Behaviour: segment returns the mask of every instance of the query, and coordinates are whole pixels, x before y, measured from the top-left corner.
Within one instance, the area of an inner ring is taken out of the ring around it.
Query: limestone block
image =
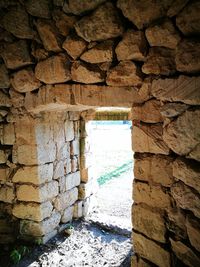
[[[117,46],[115,50],[117,57],[118,60],[121,61],[126,60],[130,60],[143,61],[145,58],[147,50],[147,44],[144,33],[141,31],[135,31],[131,29],[130,29],[125,32],[122,39]]]
[[[9,169],[5,167],[1,166],[0,167],[0,183],[3,182],[3,183],[6,182],[8,174],[8,171]]]
[[[0,201],[4,202],[5,203],[12,203],[15,197],[14,190],[14,188],[13,187],[5,186],[1,186],[0,189]]]
[[[106,40],[96,45],[87,51],[82,54],[80,58],[85,61],[89,63],[94,63],[111,62],[113,59],[113,46],[114,44],[112,40]]]
[[[193,212],[196,217],[200,218],[200,198],[198,194],[189,187],[184,184],[185,183],[179,182],[177,183],[175,183],[171,188],[171,193],[173,198],[174,198],[178,205],[180,207],[183,209],[189,210]]]
[[[105,73],[96,65],[90,66],[92,65],[88,65],[80,61],[77,61],[72,64],[71,73],[72,80],[81,83],[90,84],[95,83],[99,83],[104,82],[105,78]]]
[[[7,156],[4,150],[0,150],[0,164],[2,164],[6,163],[7,159]]]
[[[133,187],[133,198],[136,204],[137,203],[144,203],[152,207],[155,207],[164,209],[168,209],[170,206],[170,199],[169,195],[162,190],[160,186],[151,186],[147,184],[138,182],[136,182]]]
[[[147,101],[142,105],[137,105],[132,108],[131,117],[132,120],[137,120],[149,123],[156,123],[164,121],[160,111],[161,107],[161,105],[160,101],[154,99],[150,99],[152,100]]]
[[[30,185],[21,185],[17,186],[17,190],[16,195],[17,193],[17,199],[21,201],[30,202],[35,202],[40,203],[50,200],[58,195],[58,183],[57,181],[53,181],[48,183],[47,183],[39,187],[34,186]]]
[[[121,61],[118,65],[110,69],[107,73],[106,83],[109,85],[114,86],[137,86],[142,84],[142,77],[141,72],[137,66],[131,61]]]
[[[26,8],[27,12],[33,16],[49,19],[48,18],[52,17],[51,16],[50,7],[51,9],[50,1],[48,0],[27,0],[25,3]]]
[[[91,180],[87,183],[81,183],[78,188],[79,196],[78,195],[79,200],[83,200],[83,199],[87,198],[93,194],[97,192],[98,188],[98,185],[96,180],[93,179]]]
[[[194,159],[198,161],[200,161],[200,144],[197,144],[199,145],[195,145],[197,146],[192,150],[188,156],[188,158]]]
[[[74,206],[71,206],[65,209],[61,218],[61,222],[64,223],[70,222],[72,220],[73,216]]]
[[[80,183],[80,173],[78,170],[78,172],[67,174],[66,176],[61,178],[59,182],[59,185],[62,191],[62,192],[70,190],[75,187],[79,185]]]
[[[13,227],[12,223],[7,220],[4,218],[0,218],[0,233],[12,233],[13,231],[12,227],[13,229]]]
[[[118,0],[117,5],[122,11],[123,15],[129,19],[138,29],[142,29],[144,27],[148,25],[152,22],[164,16],[165,16],[168,7],[170,6],[171,2],[170,0],[163,1],[155,0],[157,1],[149,0],[143,0],[138,2],[137,0]]]
[[[39,80],[35,78],[34,72],[30,69],[24,69],[14,73],[12,77],[11,82],[12,85],[15,90],[21,93],[23,93],[35,90],[36,89],[41,86],[41,84]]]
[[[6,145],[13,145],[15,142],[15,131],[14,124],[12,123],[7,123],[9,124],[4,124],[3,127],[3,136],[0,137],[1,141],[1,144]]]
[[[92,166],[93,162],[92,161],[92,154],[90,153],[86,153],[80,156],[80,168],[82,169],[86,169]]]
[[[63,143],[60,142],[58,146],[58,142],[57,145],[57,150],[56,159],[58,160],[70,158],[70,144],[69,142]]]
[[[73,173],[77,171],[78,171],[79,167],[79,160],[77,156],[73,156],[75,157],[72,157],[71,162],[71,170]]]
[[[72,189],[61,194],[57,196],[54,202],[54,207],[59,211],[65,210],[65,209],[73,204],[74,204],[74,203],[78,198],[78,190],[76,187]]]
[[[60,55],[53,56],[43,61],[39,62],[36,66],[35,71],[35,75],[37,79],[45,83],[50,84],[63,83],[70,80],[71,79],[70,70],[70,62],[68,58],[63,54],[58,54]]]
[[[178,32],[173,25],[173,24],[169,19],[165,19],[162,23],[158,25],[152,26],[146,29],[145,34],[150,46],[159,46],[175,49],[181,38]]]
[[[5,63],[6,67],[10,69],[14,69],[28,65],[32,64],[32,61],[30,57],[27,42],[24,40],[20,40],[13,43],[6,44],[6,45],[2,52],[1,51],[1,55]]]
[[[67,15],[63,12],[55,9],[52,14],[53,18],[53,19],[55,22],[55,24],[61,35],[62,34],[63,36],[67,36],[72,28],[73,28],[75,23],[77,22],[77,16]]]
[[[166,229],[163,216],[161,214],[152,211],[146,207],[146,208],[141,205],[134,205],[132,208],[132,224],[134,229],[144,234],[148,237],[154,240],[159,242],[164,243],[166,242],[165,233],[166,233]]]
[[[54,212],[51,216],[51,217],[44,220],[40,222],[36,222],[27,220],[21,220],[20,223],[20,232],[22,235],[41,236],[42,236],[53,231],[58,225],[60,221],[61,217],[60,213],[56,212]]]
[[[60,52],[62,51],[61,46],[61,41],[58,35],[57,30],[54,24],[50,21],[42,19],[38,19],[36,24],[37,30],[44,46],[44,47],[47,51]]]
[[[183,211],[179,208],[178,208],[175,207],[168,210],[168,216],[167,227],[169,231],[174,233],[176,237],[177,239],[177,237],[182,239],[186,239],[187,237],[186,224],[186,220],[184,211]]]
[[[80,140],[77,139],[73,140],[70,144],[70,154],[71,156],[75,155],[79,155],[79,141]]]
[[[159,245],[152,241],[146,238],[139,234],[135,233],[133,233],[134,247],[134,251],[142,257],[150,261],[160,267],[169,267],[170,265],[170,256],[169,252],[168,252],[159,246]]]
[[[31,220],[39,222],[50,216],[52,212],[53,208],[53,207],[50,201],[39,204],[33,203],[29,203],[29,204],[21,202],[17,204],[15,204],[12,211],[14,216],[18,218],[27,220]]]
[[[39,47],[33,43],[31,47],[31,55],[37,60],[35,61],[40,61],[44,60],[48,58],[50,53],[44,49]]]
[[[7,13],[3,16],[2,22],[3,26],[7,31],[11,33],[15,36],[19,38],[26,39],[32,39],[33,37],[33,32],[31,28],[29,23],[29,19],[28,15],[25,10],[21,6],[17,6],[15,7],[11,7]]]
[[[188,154],[199,144],[200,140],[199,141],[200,130],[199,126],[200,120],[200,110],[196,109],[198,110],[188,110],[181,115],[175,120],[173,121],[164,128],[163,135],[163,139],[168,146],[175,152],[180,155],[184,155]]]
[[[64,124],[65,137],[65,141],[68,142],[73,140],[74,138],[74,126],[73,121],[66,120]]]
[[[74,207],[73,218],[77,219],[83,217],[83,201],[77,201],[74,205]]]
[[[83,216],[86,217],[97,205],[97,201],[95,195],[95,194],[92,195],[83,200]]]
[[[14,175],[12,181],[15,183],[31,183],[35,185],[40,185],[47,182],[51,181],[53,176],[53,163],[49,163],[51,164],[48,164],[36,166],[27,167],[25,166],[17,170],[17,171]]]
[[[104,0],[87,0],[83,1],[79,0],[70,0],[66,3],[65,3],[63,8],[64,12],[68,13],[72,13],[76,15],[79,15],[87,11],[93,10],[94,9],[98,6],[104,2],[106,1]]]
[[[117,10],[113,5],[113,4],[109,2],[102,5],[95,10],[91,15],[83,17],[82,19],[75,24],[75,28],[78,35],[84,39],[89,42],[92,41],[98,41],[116,37],[120,36],[123,32],[123,28],[121,19]]]
[[[9,88],[10,84],[8,72],[4,64],[1,64],[0,67],[0,88]]]
[[[190,242],[195,249],[200,252],[200,229],[199,222],[193,218],[190,218],[188,215],[186,222],[187,232]]]
[[[200,58],[199,60],[200,54],[200,42],[192,40],[184,39],[186,40],[182,40],[178,45],[176,50],[175,61],[177,70],[181,72],[192,73],[199,73],[200,69]],[[199,4],[199,8],[200,10],[200,6]],[[199,18],[199,22],[200,24],[200,20]]]
[[[184,112],[189,108],[189,106],[185,104],[181,103],[168,103],[164,105],[163,105],[160,110],[160,112],[164,118],[165,117],[170,118],[175,117],[182,114]]]
[[[184,35],[192,35],[199,34],[200,32],[200,19],[199,17],[200,5],[199,1],[193,1],[195,2],[188,3],[188,5],[180,12],[176,18],[176,24],[181,31]],[[185,2],[190,2],[188,1],[182,1]]]
[[[69,111],[69,120],[72,121],[76,121],[80,120],[80,112],[77,112]]]
[[[189,1],[190,0],[177,0],[173,1],[170,7],[167,12],[167,16],[169,17],[173,17],[179,13]]]
[[[11,107],[12,103],[11,104],[11,99],[5,94],[1,91],[0,92],[0,106],[7,107]]]
[[[136,255],[132,255],[134,256],[131,256],[131,267],[150,267],[150,264],[146,262],[146,261],[141,258],[137,259]]]
[[[77,36],[67,36],[67,37],[62,46],[73,59],[76,59],[86,50],[87,46],[87,42],[83,39]]]
[[[172,170],[173,162],[173,158],[171,157],[166,156],[162,155],[146,155],[144,156],[136,153],[135,155],[134,166],[134,177],[139,180],[156,183],[160,184],[167,187],[170,187],[174,181],[173,176]]]
[[[198,163],[195,161],[187,160],[183,158],[179,158],[175,160],[173,164],[173,176],[185,183],[187,185],[194,188],[196,190],[200,193],[200,186],[199,182],[200,178],[200,168],[199,163]]]
[[[200,260],[198,256],[188,247],[181,242],[179,241],[175,241],[172,239],[170,239],[171,244],[173,252],[174,252],[177,257],[178,258],[187,266],[191,267],[198,266],[200,265]]]
[[[54,168],[53,179],[57,179],[64,176],[65,172],[64,174],[64,161],[62,160],[60,161],[58,161],[54,162]]]
[[[163,101],[171,101],[169,102],[177,101],[182,102],[191,105],[200,105],[200,89],[199,85],[200,81],[200,77],[191,77],[180,75],[178,78],[164,79],[153,80],[152,85],[151,92],[153,96]]]
[[[168,76],[174,74],[176,71],[175,58],[175,54],[174,50],[168,48],[162,47],[153,47],[149,49],[149,53],[145,62],[142,67],[142,72],[146,74],[164,75]]]
[[[165,154],[165,155],[169,154],[169,149],[165,142],[163,140],[163,130],[162,125],[158,124],[151,124],[153,125],[144,124],[136,125],[136,123],[135,122],[133,126],[132,135],[133,151],[138,152],[146,152],[158,154]]]
[[[86,168],[81,168],[80,172],[81,178],[81,182],[86,183],[91,179],[94,178],[94,169],[93,167],[90,167]]]

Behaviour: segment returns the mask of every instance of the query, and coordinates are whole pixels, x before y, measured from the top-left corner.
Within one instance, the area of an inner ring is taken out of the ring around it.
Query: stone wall
[[[123,0],[114,1],[96,0],[92,1],[64,0],[9,0],[0,2],[1,13],[0,26],[0,117],[1,124],[0,139],[1,178],[0,197],[1,220],[0,224],[1,242],[11,241],[14,236],[13,229],[24,238],[31,236],[44,237],[43,242],[53,235],[63,217],[71,218],[72,209],[68,207],[78,199],[78,188],[81,172],[81,184],[79,188],[79,200],[74,207],[74,217],[82,216],[87,208],[82,201],[87,195],[89,166],[87,160],[87,139],[84,120],[88,115],[86,111],[80,119],[77,114],[68,111],[80,111],[98,107],[132,107],[133,133],[133,149],[135,153],[135,170],[133,218],[133,243],[136,256],[132,258],[132,266],[200,266],[200,260],[200,214],[199,176],[200,146],[200,90],[199,86],[200,76],[200,21],[199,16],[200,2],[184,0],[149,1]],[[81,154],[78,148],[80,130]]]

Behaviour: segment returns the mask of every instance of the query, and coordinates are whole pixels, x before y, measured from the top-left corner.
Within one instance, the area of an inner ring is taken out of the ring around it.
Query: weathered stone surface
[[[148,184],[137,182],[135,182],[133,188],[133,198],[136,204],[137,203],[144,203],[152,207],[155,207],[164,209],[168,209],[170,206],[170,198],[168,194],[163,192],[163,191],[160,186],[149,186]]]
[[[83,201],[77,201],[74,206],[73,218],[74,217],[76,219],[83,217]]]
[[[74,139],[74,126],[73,121],[66,120],[64,125],[65,139],[66,142],[71,141]]]
[[[149,0],[143,0],[138,2],[137,0],[118,0],[117,5],[122,11],[124,16],[126,17],[137,26],[138,29],[141,29],[157,19],[161,18],[161,17],[165,16],[167,9],[170,5],[172,1],[168,0],[164,1],[155,0],[157,1]]]
[[[200,260],[198,256],[188,247],[181,242],[179,241],[175,241],[172,239],[170,239],[171,245],[172,245],[172,249],[177,257],[178,258],[187,266],[191,267],[198,266],[200,265]]]
[[[6,154],[4,150],[0,150],[0,164],[2,164],[6,163],[7,159],[7,158]]]
[[[196,161],[200,161],[200,144],[198,144],[190,153],[187,157],[193,159],[198,160]]]
[[[1,166],[0,167],[0,182],[6,182],[7,178],[7,174],[8,168]]]
[[[166,156],[162,155],[146,155],[144,156],[136,153],[135,155],[134,168],[134,176],[136,179],[144,181],[157,183],[167,187],[170,187],[174,181],[173,179],[172,166],[173,162],[173,158],[171,157]]]
[[[159,46],[175,49],[177,45],[181,38],[178,32],[175,28],[172,23],[169,19],[166,19],[160,24],[147,28],[145,32],[146,37],[151,47],[152,46]]]
[[[63,36],[67,36],[74,25],[77,21],[77,17],[75,16],[70,15],[66,15],[66,14],[59,10],[54,10],[52,15],[55,22],[55,24],[59,31]]]
[[[172,17],[178,14],[184,7],[189,1],[190,0],[177,0],[173,1],[173,2],[167,12],[167,16],[170,17]]]
[[[20,233],[23,235],[38,236],[42,236],[54,230],[58,225],[60,221],[61,216],[60,213],[56,212],[54,212],[51,217],[40,222],[35,222],[27,220],[21,220],[20,223]]]
[[[107,73],[106,83],[109,85],[114,86],[134,86],[141,85],[142,83],[142,77],[141,72],[137,66],[133,62],[129,61],[121,61],[118,65],[109,70]]]
[[[74,206],[71,206],[65,209],[61,218],[61,222],[64,223],[70,222],[72,220],[73,216],[73,214]]]
[[[18,41],[13,43],[7,44],[6,45],[1,53],[1,55],[4,61],[7,68],[12,69],[16,69],[16,68],[32,64],[32,61],[29,54],[27,42],[24,40],[20,40]]]
[[[67,191],[79,185],[80,183],[80,173],[79,171],[74,173],[69,174],[62,178],[61,177],[60,183],[60,187],[61,187],[63,191]]]
[[[178,15],[176,19],[176,24],[180,30],[181,30],[184,35],[191,35],[200,34],[200,20],[199,16],[200,8],[200,2],[198,1],[193,1],[195,2],[188,3],[188,4]]]
[[[194,192],[191,188],[185,185],[181,182],[178,182],[172,186],[171,191],[173,197],[176,201],[179,206],[184,209],[192,211],[196,217],[200,218],[200,198],[198,194]]]
[[[31,54],[36,60],[37,61],[41,61],[47,59],[49,56],[49,52],[42,48],[38,46],[37,45],[36,43],[32,43],[31,50]]]
[[[12,181],[15,183],[31,183],[36,185],[40,185],[47,182],[51,181],[53,176],[53,165],[51,162],[50,164],[40,165],[39,166],[25,167],[18,169],[16,173],[14,175]]]
[[[83,39],[77,36],[67,36],[67,37],[62,46],[73,59],[76,59],[86,50],[87,46],[87,42]]]
[[[19,203],[14,205],[13,210],[13,215],[18,218],[22,219],[33,220],[39,222],[50,216],[53,209],[53,207],[50,201],[43,203],[39,204],[33,203],[26,204],[28,203]]]
[[[168,210],[168,216],[167,227],[169,231],[174,233],[176,237],[183,239],[185,239],[187,238],[186,225],[186,220],[184,211],[179,208],[175,208],[175,207]]]
[[[79,146],[79,141],[80,140],[76,139],[72,141],[70,145],[70,154],[71,156],[78,155],[79,155],[80,151],[79,148],[80,144]]]
[[[34,202],[41,203],[51,199],[57,196],[58,194],[58,183],[57,181],[53,181],[49,183],[47,183],[39,187],[37,187],[30,185],[19,185],[17,188],[17,196],[18,200],[23,201],[30,202]]]
[[[161,267],[169,267],[170,265],[170,254],[158,245],[152,241],[146,238],[139,234],[135,233],[133,233],[134,247],[134,251],[140,255],[142,257],[152,262],[158,266]]]
[[[88,0],[84,1],[80,0],[69,0],[68,2],[64,4],[63,8],[64,12],[68,13],[72,13],[76,15],[80,15],[80,14],[85,12],[88,11],[95,9],[96,7],[106,1],[104,0]]]
[[[173,50],[167,48],[157,47],[152,47],[151,49],[150,47],[149,53],[145,62],[142,67],[142,73],[143,71],[146,75],[147,74],[166,75],[167,76],[175,73],[176,70],[175,65],[175,54]]]
[[[186,184],[195,189],[200,193],[200,168],[199,163],[198,163],[195,161],[187,160],[183,158],[179,158],[175,160],[173,164],[173,176],[177,178]]]
[[[131,118],[133,120],[137,120],[149,123],[156,123],[164,121],[160,111],[161,107],[161,105],[160,101],[154,99],[150,99],[152,100],[147,101],[142,105],[138,105],[133,107],[131,113],[132,111]]]
[[[153,212],[148,208],[141,205],[134,205],[132,208],[132,224],[134,229],[142,233],[148,237],[159,242],[165,243],[166,241],[165,235],[166,231],[165,222],[164,224],[164,219],[161,214],[154,212]]]
[[[90,84],[95,83],[99,83],[104,81],[105,80],[105,76],[104,72],[100,70],[98,66],[90,66],[85,64],[85,63],[78,61],[72,64],[71,72],[71,76],[72,80],[81,83]]]
[[[32,69],[24,69],[14,73],[12,76],[11,83],[14,89],[19,92],[22,93],[32,91],[36,89],[41,86],[41,84],[39,80],[35,78],[34,71],[33,73]]]
[[[0,188],[0,201],[4,202],[5,203],[12,203],[15,197],[14,190],[14,188],[12,187],[7,186],[3,186],[1,187]]]
[[[55,200],[54,199],[54,204],[55,208],[59,211],[65,210],[65,209],[73,204],[74,204],[74,203],[78,198],[78,190],[76,187],[68,191],[57,196]]]
[[[79,200],[81,200],[85,199],[93,194],[95,194],[96,193],[98,189],[98,185],[96,180],[94,179],[90,180],[89,182],[85,183],[81,183],[78,188],[78,196]]]
[[[15,36],[19,38],[26,39],[32,39],[33,37],[33,32],[29,24],[29,19],[28,15],[24,9],[20,6],[16,6],[18,7],[12,7],[4,17],[3,16],[2,23],[3,27],[9,32],[10,32]]]
[[[87,62],[91,63],[95,63],[110,62],[113,60],[113,42],[112,40],[108,40],[103,42],[102,42],[98,44],[82,54],[81,57],[81,59]]]
[[[25,1],[25,4],[27,12],[33,16],[44,18],[48,19],[49,18],[51,17],[51,13],[50,11],[51,5],[51,1],[49,0],[29,0]]]
[[[169,154],[169,149],[165,142],[163,140],[163,136],[162,138],[163,133],[163,129],[161,124],[156,125],[152,124],[152,125],[145,124],[141,124],[137,126],[135,122],[134,124],[132,133],[132,137],[133,151],[138,152],[146,152],[160,154],[165,154],[165,155]]]
[[[60,52],[62,51],[61,46],[61,41],[58,35],[57,29],[56,28],[52,22],[52,21],[42,19],[38,19],[36,25],[37,29],[41,39],[44,46],[44,47],[47,51]]]
[[[150,267],[150,264],[146,262],[146,261],[141,258],[139,258],[137,259],[136,255],[132,255],[134,256],[131,256],[131,267]]]
[[[96,9],[91,15],[83,17],[82,19],[75,24],[75,28],[78,35],[84,39],[89,42],[92,41],[106,40],[107,39],[116,37],[122,35],[123,31],[123,27],[122,24],[121,19],[117,10],[113,5],[112,3],[108,2]]]
[[[182,72],[191,73],[198,73],[200,70],[200,42],[199,42],[192,40],[188,40],[184,39],[186,40],[182,40],[177,47],[176,52],[175,61],[177,70]]]
[[[163,139],[168,146],[175,152],[180,155],[185,155],[189,153],[199,144],[200,140],[199,141],[200,130],[199,126],[200,122],[200,110],[196,109],[198,110],[188,110],[186,111],[175,120],[173,121],[164,128],[163,135]]]
[[[125,32],[123,36],[122,41],[120,41],[115,50],[117,57],[117,58],[119,61],[124,60],[134,60],[143,61],[145,58],[147,50],[147,44],[144,33],[141,31],[135,31],[131,29],[130,29]]]
[[[6,145],[13,145],[15,142],[15,133],[14,124],[12,123],[8,123],[3,125],[3,133],[1,137],[0,135],[0,138],[1,144]]]
[[[165,117],[170,118],[175,117],[182,114],[184,112],[189,108],[189,106],[185,104],[179,103],[168,103],[164,105],[163,105],[160,110],[160,112],[164,118]]]
[[[9,88],[10,84],[8,73],[8,72],[4,64],[1,64],[0,67],[0,88]]]
[[[58,54],[60,55],[53,56],[43,61],[39,62],[36,66],[35,71],[35,75],[37,79],[48,84],[52,84],[61,83],[68,81],[71,79],[70,70],[70,62],[68,58],[63,54]]]
[[[198,221],[192,218],[191,219],[188,215],[186,222],[187,232],[190,242],[194,248],[200,252],[200,226]]]
[[[152,84],[151,92],[153,96],[163,101],[171,101],[169,102],[178,101],[183,102],[190,105],[200,105],[200,77],[190,77],[181,75],[177,78],[167,79],[169,78],[154,80]]]

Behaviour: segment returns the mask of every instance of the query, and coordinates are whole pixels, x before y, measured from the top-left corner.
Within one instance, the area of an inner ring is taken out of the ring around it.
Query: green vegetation
[[[112,171],[101,176],[97,179],[99,185],[102,185],[111,180],[118,177],[123,173],[131,169],[132,169],[132,167],[133,161],[131,160]]]
[[[23,245],[19,246],[13,249],[10,253],[10,258],[13,264],[16,264],[20,262],[21,258],[30,252],[29,248],[26,246],[21,246]]]

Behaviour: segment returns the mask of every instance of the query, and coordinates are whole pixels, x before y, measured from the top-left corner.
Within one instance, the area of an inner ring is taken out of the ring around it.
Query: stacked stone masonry
[[[0,243],[14,242],[17,238],[45,242],[59,231],[67,221],[84,216],[88,211],[95,180],[92,176],[86,123],[91,113],[86,110],[101,107],[132,107],[131,118],[133,125],[133,148],[135,155],[132,220],[133,224],[133,249],[132,266],[200,266],[200,125],[200,0],[168,0],[164,1],[152,0],[119,0],[115,1],[95,0],[40,0],[0,1],[0,196]]]

